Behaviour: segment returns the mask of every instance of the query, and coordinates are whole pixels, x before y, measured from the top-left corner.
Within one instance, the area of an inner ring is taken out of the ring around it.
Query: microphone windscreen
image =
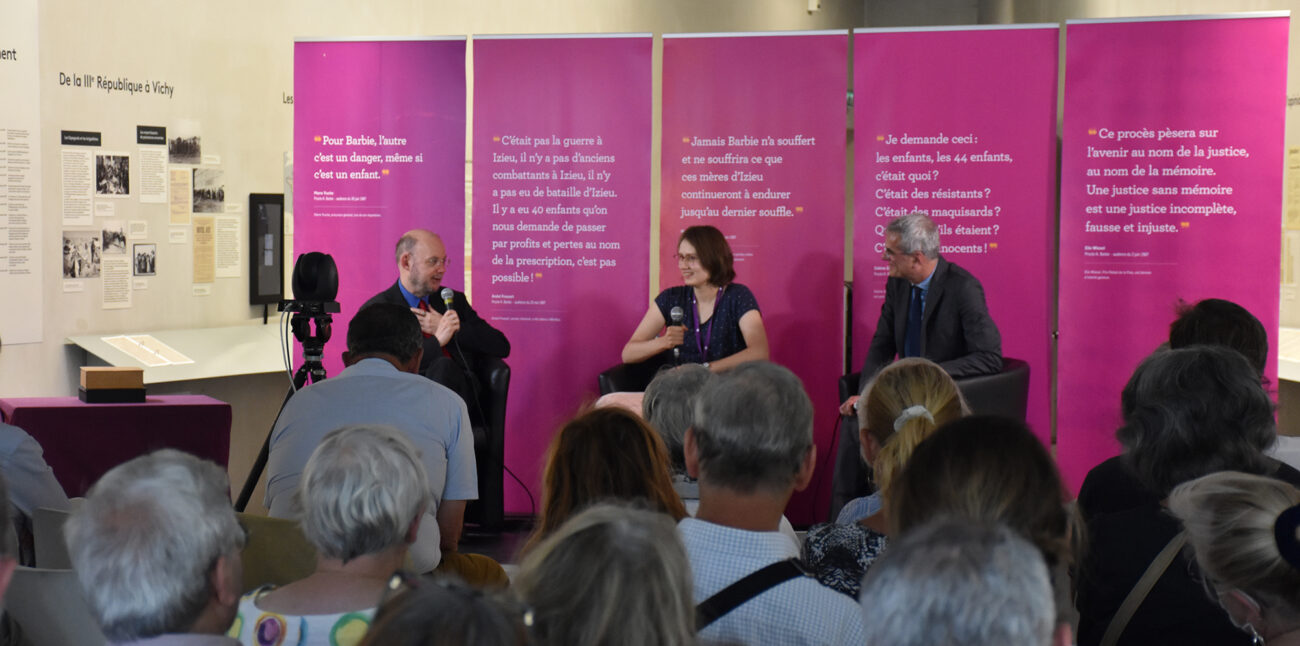
[[[445,287],[441,289],[440,295],[445,305],[449,307],[452,305],[454,298],[454,292],[450,287]]]
[[[679,306],[674,306],[670,311],[670,315],[673,325],[679,325],[683,320],[684,314],[683,309]]]

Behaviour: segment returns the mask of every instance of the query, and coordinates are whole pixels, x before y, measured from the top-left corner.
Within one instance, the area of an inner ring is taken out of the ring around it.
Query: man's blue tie
[[[922,301],[922,289],[914,285],[911,289],[911,296],[903,357],[914,357],[921,356]]]

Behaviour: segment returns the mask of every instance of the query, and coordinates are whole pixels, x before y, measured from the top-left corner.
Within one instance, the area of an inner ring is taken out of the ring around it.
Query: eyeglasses
[[[444,267],[449,267],[452,261],[450,257],[440,257],[432,256],[425,260],[426,264],[431,267],[440,265]]]
[[[884,256],[887,258],[892,258],[897,256],[901,256],[912,255],[901,251],[896,251],[887,246],[886,245],[884,252]]]
[[[699,264],[699,256],[692,254],[688,254],[684,255],[679,253],[675,253],[670,257],[679,263],[684,263],[688,265],[695,265]]]

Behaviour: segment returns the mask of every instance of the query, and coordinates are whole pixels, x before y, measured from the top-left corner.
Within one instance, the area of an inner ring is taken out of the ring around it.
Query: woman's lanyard
[[[706,333],[701,344],[701,333],[700,329],[701,323],[698,305],[694,290],[691,291],[691,298],[693,311],[695,340],[697,348],[700,352],[701,361],[708,361],[707,357],[712,331],[712,324],[716,316],[718,307],[724,292],[725,286],[719,288],[715,299],[713,316],[711,315]]]

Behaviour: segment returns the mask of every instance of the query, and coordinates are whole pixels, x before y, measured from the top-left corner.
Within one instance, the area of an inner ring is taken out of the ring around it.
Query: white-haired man
[[[85,598],[104,635],[111,643],[156,646],[218,646],[239,644],[224,636],[234,619],[242,585],[240,552],[247,540],[231,506],[227,476],[220,466],[179,451],[167,449],[134,459],[110,470],[90,490],[83,505],[72,513],[65,528],[67,547]]]
[[[688,475],[698,478],[700,503],[696,517],[683,519],[678,526],[692,564],[696,600],[711,610],[699,613],[713,620],[700,628],[701,640],[726,643],[798,645],[803,644],[863,644],[862,612],[851,599],[801,574],[768,586],[743,584],[745,595],[717,594],[760,570],[778,573],[798,556],[798,547],[777,529],[792,492],[808,487],[817,461],[812,432],[812,405],[798,378],[788,370],[767,361],[748,362],[713,377],[700,392],[692,426],[684,440],[684,459]],[[721,602],[731,596],[733,603]]]
[[[1058,624],[1051,583],[1042,555],[1033,545],[1006,527],[964,520],[940,519],[906,533],[874,564],[864,580],[861,601],[866,617],[868,646],[931,646],[937,644],[960,644],[964,646],[1066,646],[1071,643],[1070,624]]]

